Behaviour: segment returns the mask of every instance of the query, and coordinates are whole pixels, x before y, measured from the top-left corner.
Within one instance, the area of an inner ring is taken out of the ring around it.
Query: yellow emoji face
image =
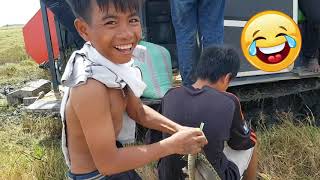
[[[259,13],[255,15],[248,21],[243,29],[241,37],[241,47],[244,55],[249,62],[255,67],[264,71],[271,72],[279,71],[284,69],[291,65],[295,60],[299,54],[301,47],[301,34],[299,28],[293,20],[292,18],[285,14],[277,11],[265,11]]]

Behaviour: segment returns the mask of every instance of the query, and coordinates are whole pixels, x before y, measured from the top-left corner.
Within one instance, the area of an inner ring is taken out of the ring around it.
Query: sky
[[[26,24],[40,8],[40,1],[38,0],[0,0],[0,27],[4,25],[11,24]]]

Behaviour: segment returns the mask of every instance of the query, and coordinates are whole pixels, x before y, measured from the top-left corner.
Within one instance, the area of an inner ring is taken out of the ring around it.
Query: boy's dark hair
[[[129,11],[131,12],[135,12],[139,13],[142,1],[143,0],[95,0],[101,11],[103,11],[108,10],[110,5],[114,5],[116,11],[125,12]],[[73,12],[76,17],[84,19],[87,23],[91,23],[91,16],[90,18],[92,7],[92,1],[94,0],[66,0]]]
[[[214,83],[218,81],[220,77],[229,73],[231,73],[231,78],[235,78],[239,70],[240,66],[240,60],[238,54],[233,48],[220,46],[212,46],[205,49],[204,50],[197,65],[195,73],[195,78],[199,79],[208,80],[212,83]]]

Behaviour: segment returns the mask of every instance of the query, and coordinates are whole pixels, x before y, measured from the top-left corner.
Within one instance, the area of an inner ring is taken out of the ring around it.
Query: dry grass
[[[6,63],[16,63],[21,61],[27,59],[27,56],[25,51],[24,46],[22,31],[22,27],[18,27],[14,26],[15,27],[4,27],[0,28],[0,65]]]
[[[22,31],[22,27],[17,27],[16,26],[12,27],[4,28],[5,27],[0,28],[0,87],[7,85],[13,85],[22,84],[27,81],[36,79],[43,78],[49,79],[49,72],[43,70],[39,68],[37,64],[33,61],[31,59],[25,52]]]
[[[60,142],[59,138],[61,133],[61,122],[56,118],[48,116],[38,116],[23,114],[16,109],[12,108],[2,108],[0,116],[0,140],[2,145],[0,147],[0,179],[64,179],[66,170],[60,146]]]
[[[155,173],[156,167],[156,162],[152,162],[154,163],[151,163],[141,168],[137,169],[136,168],[137,173],[141,176],[143,180],[157,180],[157,177]]]
[[[1,94],[0,99],[0,140],[1,144],[0,149],[0,179],[8,180],[11,179],[63,179],[66,168],[63,162],[59,139],[61,131],[60,121],[55,118],[47,116],[34,116],[23,114],[21,108],[17,108],[7,107],[7,102]],[[6,27],[0,29],[0,85],[1,91],[3,86],[7,85],[15,87],[20,86],[29,80],[47,77],[48,75],[35,64],[27,55],[24,49],[24,44],[22,36],[22,27]]]
[[[49,76],[49,72],[46,71],[39,68],[38,67],[34,62],[28,59],[29,60],[24,60],[18,63],[7,63],[1,66],[0,64],[0,88],[1,86],[10,85],[16,85],[23,84],[28,81],[38,79],[50,79]]]
[[[259,155],[259,169],[260,173],[264,178],[262,179],[278,180],[309,179],[311,180],[320,179],[320,171],[319,173],[320,165],[320,129],[314,126],[314,121],[307,117],[306,120],[307,123],[292,122],[296,119],[291,113],[281,113],[278,117],[282,124],[267,129],[262,126],[258,134],[260,140]]]

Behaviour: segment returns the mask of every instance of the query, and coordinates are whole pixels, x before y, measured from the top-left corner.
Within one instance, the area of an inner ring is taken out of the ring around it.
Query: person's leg
[[[229,161],[230,161],[236,165],[238,169],[240,177],[246,180],[256,179],[257,167],[258,163],[257,152],[258,146],[256,143],[255,147],[251,148],[247,150],[235,150],[231,148],[227,145],[225,145],[223,152]]]
[[[247,169],[244,174],[244,178],[242,179],[247,180],[256,180],[257,178],[257,172],[258,162],[257,151],[258,147],[256,143],[254,150],[249,164]]]
[[[199,14],[198,18],[199,22],[199,29],[202,41],[203,48],[205,48],[213,44],[223,44],[224,34],[224,16],[225,0],[200,0],[199,3],[199,10],[198,8]]]
[[[315,23],[320,24],[320,10],[319,12],[320,1],[318,0],[300,0],[299,2],[298,0],[299,6],[299,7],[307,19]]]
[[[197,0],[170,0],[171,8],[172,22],[174,26],[175,30],[177,47],[178,53],[178,58],[180,74],[181,74],[184,85],[191,85],[192,81],[190,78],[191,71],[194,64],[193,64],[197,56],[197,45],[196,38],[198,26],[197,19]]]
[[[317,43],[314,42],[315,38],[316,40],[319,35],[317,34],[320,34],[319,30],[315,24],[309,21],[307,21],[300,25],[301,29],[301,32],[303,41],[302,50],[303,64],[311,71],[316,72],[320,72],[319,60],[317,56],[316,57],[318,46],[317,48]]]

